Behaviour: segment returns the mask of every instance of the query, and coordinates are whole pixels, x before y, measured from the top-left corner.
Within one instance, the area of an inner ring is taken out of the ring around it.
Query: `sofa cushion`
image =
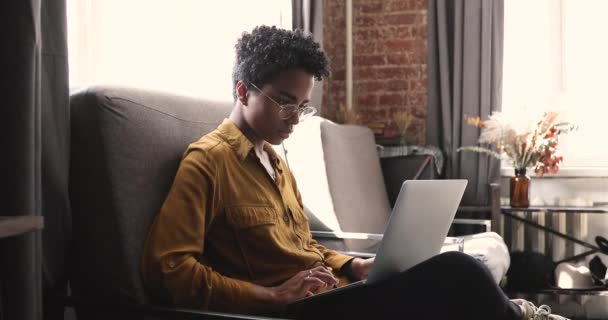
[[[168,192],[183,153],[189,144],[217,127],[231,111],[231,103],[210,101],[145,90],[105,86],[79,90],[71,95],[71,141],[70,192],[73,220],[73,267],[70,281],[73,294],[80,297],[110,297],[124,301],[147,302],[139,269],[141,256],[148,229]]]

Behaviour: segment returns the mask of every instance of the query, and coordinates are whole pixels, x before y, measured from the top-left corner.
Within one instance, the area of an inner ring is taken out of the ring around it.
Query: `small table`
[[[608,213],[608,207],[571,207],[549,206],[531,206],[527,208],[514,208],[510,206],[501,206],[501,213],[506,216],[530,226],[562,238],[590,249],[590,250],[574,256],[566,258],[555,263],[559,263],[578,259],[593,253],[600,251],[600,248],[596,245],[576,238],[530,220],[517,215],[515,214],[518,212],[524,212],[529,213],[536,212],[540,212],[548,214],[562,213],[571,214],[580,214],[584,213],[597,214],[603,214]]]
[[[550,305],[552,310],[556,313],[571,318],[576,319],[577,315],[582,316],[586,319],[605,319],[605,311],[598,316],[597,308],[593,309],[589,306],[605,305],[608,298],[608,292],[600,288],[570,289],[560,288],[550,288],[527,293],[509,292],[507,293],[510,298],[521,298],[529,300],[537,304],[545,304]],[[608,213],[608,207],[572,207],[550,206],[533,206],[526,208],[515,208],[508,206],[500,206],[500,212],[501,214],[524,224],[561,238],[588,248],[588,251],[557,261],[556,265],[562,262],[575,260],[596,252],[600,251],[600,248],[595,244],[590,243],[561,232],[531,220],[527,217],[522,217],[517,214],[523,212],[531,215],[533,212],[549,214],[565,213],[569,215],[574,214],[603,214]],[[606,310],[602,306],[601,310]]]
[[[41,216],[0,216],[0,238],[4,238],[18,235],[42,229],[44,224],[44,218]]]
[[[23,215],[21,216],[0,216],[0,241],[10,237],[22,235],[33,231],[37,231],[43,229],[44,223],[44,218],[41,216]],[[34,294],[28,294],[27,297],[32,297],[29,300],[32,304],[41,299],[41,294],[40,287],[36,288],[26,288],[28,289],[19,288],[18,292],[22,293],[28,290],[34,290]],[[2,292],[3,283],[5,280],[0,276],[0,301],[0,319],[9,318],[10,314],[5,314],[6,310],[3,307],[4,301],[3,294],[8,294]],[[23,285],[11,281],[12,285],[23,286]],[[15,293],[11,292],[14,287],[12,287],[7,290],[13,294]],[[37,249],[36,255],[40,255]],[[37,275],[38,279],[41,275]]]

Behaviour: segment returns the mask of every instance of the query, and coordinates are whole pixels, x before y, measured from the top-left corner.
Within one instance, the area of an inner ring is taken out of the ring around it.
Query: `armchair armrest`
[[[382,240],[383,236],[382,234],[370,233],[351,232],[335,231],[311,231],[313,238],[337,239],[338,240],[344,239],[367,240]],[[335,250],[338,252],[347,255],[364,258],[370,258],[375,257],[375,253],[362,252],[356,251],[351,251]]]
[[[205,319],[220,320],[233,319],[256,320],[289,320],[282,318],[276,318],[237,314],[224,313],[220,312],[204,311],[194,309],[176,308],[164,307],[149,305],[130,303],[106,302],[96,302],[71,296],[64,296],[62,299],[65,307],[71,307],[81,309],[85,309],[90,312],[94,312],[95,316],[111,316],[121,318],[128,316],[132,316],[138,319],[142,317],[152,317],[156,320],[175,319]]]
[[[487,232],[491,231],[491,220],[483,219],[465,219],[457,218],[453,220],[454,225],[455,224],[459,224],[480,225],[484,225],[485,227],[485,232]]]
[[[314,238],[338,239],[350,239],[365,240],[369,239],[378,240],[382,240],[384,234],[351,232],[333,231],[310,231]],[[462,219],[454,219],[454,223],[459,223],[474,224],[485,225],[486,231],[490,231],[490,220]],[[358,257],[368,258],[375,257],[375,253],[336,250],[343,254]],[[453,243],[453,238],[460,238],[464,241],[472,237],[460,236],[462,237],[447,237],[444,241],[444,245],[449,245]]]
[[[384,237],[382,234],[370,233],[350,232],[336,231],[311,231],[311,234],[316,238],[346,239],[367,240],[380,240]]]

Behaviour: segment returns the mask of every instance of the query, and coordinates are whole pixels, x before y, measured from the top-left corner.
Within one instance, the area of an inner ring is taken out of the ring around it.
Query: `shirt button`
[[[284,222],[288,223],[287,222],[289,221],[289,219],[288,215],[284,215],[283,218]]]

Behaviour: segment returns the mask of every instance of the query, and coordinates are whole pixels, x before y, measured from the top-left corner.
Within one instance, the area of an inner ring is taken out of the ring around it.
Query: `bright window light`
[[[566,120],[580,125],[578,131],[560,137],[560,148],[564,156],[563,168],[574,167],[596,168],[608,166],[608,149],[604,145],[603,139],[606,134],[608,111],[607,87],[605,78],[608,74],[608,43],[603,40],[608,29],[608,21],[603,17],[608,10],[608,0],[507,0],[505,4],[505,24],[503,98],[503,111],[524,114],[541,115],[544,110],[555,108],[563,110]]]
[[[205,1],[199,0],[67,0],[70,87],[80,87],[98,84],[111,84],[160,90],[174,93],[220,100],[232,101],[232,89],[231,76],[234,57],[234,46],[242,31],[251,31],[254,26],[262,24],[291,29],[291,0],[279,0],[252,1],[244,0]]]

